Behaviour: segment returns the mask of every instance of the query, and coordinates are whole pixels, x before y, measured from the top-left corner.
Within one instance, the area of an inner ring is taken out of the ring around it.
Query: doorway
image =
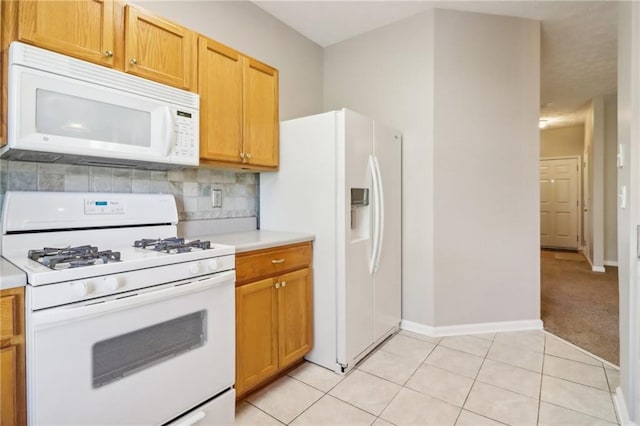
[[[580,217],[579,212],[580,200],[579,157],[547,158],[540,159],[540,245],[544,247],[578,250],[580,237]]]

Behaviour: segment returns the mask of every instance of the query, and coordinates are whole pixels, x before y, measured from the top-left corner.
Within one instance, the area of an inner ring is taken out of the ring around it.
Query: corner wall
[[[434,327],[477,323],[539,319],[539,206],[538,171],[539,149],[538,111],[539,105],[539,23],[535,21],[463,12],[434,10],[325,48],[324,106],[326,110],[348,107],[400,129],[403,137],[403,320],[425,330]]]
[[[539,202],[539,159],[540,27],[538,21],[436,9],[435,22],[435,68],[434,231],[436,324],[440,326],[492,322],[534,320],[540,317]]]

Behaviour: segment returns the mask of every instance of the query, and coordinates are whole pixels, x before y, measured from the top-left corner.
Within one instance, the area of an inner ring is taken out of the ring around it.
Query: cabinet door
[[[278,137],[279,133],[278,108],[278,70],[246,57],[244,69],[244,137],[245,154],[248,164],[267,167],[278,167]]]
[[[270,278],[241,286],[236,288],[236,388],[238,396],[274,374],[278,369],[278,352],[277,348],[278,336],[278,304],[274,278]]]
[[[31,0],[19,2],[18,35],[19,40],[27,42],[43,48],[110,67],[114,64],[113,56],[114,44],[114,15],[113,0],[85,0],[65,1]]]
[[[278,323],[279,329],[279,356],[281,369],[301,359],[312,347],[312,277],[310,268],[306,268],[279,277],[280,288],[278,289],[279,317]]]
[[[24,287],[0,290],[0,418],[0,426],[26,425],[25,373],[24,342]]]
[[[124,63],[126,72],[185,90],[191,90],[195,84],[195,70],[194,61],[196,57],[196,40],[193,32],[187,29],[147,13],[140,9],[127,5],[125,9],[125,50]]]
[[[18,402],[17,398],[18,394],[16,391],[18,383],[17,377],[18,371],[18,355],[16,346],[10,346],[0,349],[0,424],[5,425],[18,425]]]
[[[198,85],[200,97],[200,157],[209,160],[241,163],[242,141],[242,88],[243,58],[239,53],[210,39],[199,37]]]

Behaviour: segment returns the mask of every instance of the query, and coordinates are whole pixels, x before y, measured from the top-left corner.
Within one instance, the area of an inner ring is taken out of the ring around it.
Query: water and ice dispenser
[[[351,188],[351,224],[352,236],[357,239],[361,238],[365,238],[368,236],[369,228],[369,208],[365,208],[369,206],[369,188]]]

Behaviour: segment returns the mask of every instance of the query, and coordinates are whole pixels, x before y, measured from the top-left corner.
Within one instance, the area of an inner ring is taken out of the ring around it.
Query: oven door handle
[[[228,271],[180,285],[140,294],[133,296],[86,305],[53,308],[48,310],[34,312],[32,316],[32,324],[36,330],[57,326],[78,320],[116,312],[189,294],[225,285],[233,285],[235,280],[235,271]]]

